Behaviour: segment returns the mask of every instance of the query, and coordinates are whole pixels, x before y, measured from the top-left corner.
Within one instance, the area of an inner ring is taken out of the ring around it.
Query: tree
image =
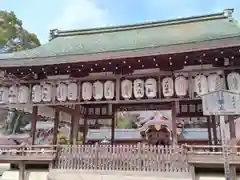
[[[35,34],[33,33],[28,32],[27,30],[23,28],[23,25],[22,21],[17,18],[14,12],[0,11],[0,52],[11,52],[20,51],[26,49],[30,49],[35,47],[40,46],[40,42]],[[2,50],[1,48],[2,45]]]

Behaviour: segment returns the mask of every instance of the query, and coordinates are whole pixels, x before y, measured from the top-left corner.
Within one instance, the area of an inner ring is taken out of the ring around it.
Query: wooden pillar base
[[[19,180],[25,180],[25,175],[26,171],[25,170],[26,168],[24,167],[26,167],[24,162],[20,162],[19,165]]]
[[[193,165],[191,165],[190,168],[190,172],[192,175],[192,180],[196,180],[195,166]]]
[[[177,113],[177,111],[179,104],[178,102],[172,102],[172,145],[174,146],[178,145],[177,132],[177,128],[176,124],[177,118],[176,119]]]
[[[237,180],[236,170],[236,166],[232,165],[230,165],[230,180]]]

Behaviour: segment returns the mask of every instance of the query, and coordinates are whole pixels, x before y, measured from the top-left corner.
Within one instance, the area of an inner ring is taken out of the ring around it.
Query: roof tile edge
[[[71,36],[88,34],[103,33],[119,31],[123,31],[130,30],[145,28],[160,26],[172,25],[186,23],[201,21],[212,20],[217,19],[232,18],[232,15],[234,11],[235,10],[230,8],[228,9],[224,9],[223,12],[211,14],[195,16],[188,17],[184,18],[180,18],[167,20],[150,22],[133,24],[127,25],[114,26],[95,28],[84,29],[74,30],[61,30],[55,29],[57,32],[54,37],[54,38],[66,36]]]

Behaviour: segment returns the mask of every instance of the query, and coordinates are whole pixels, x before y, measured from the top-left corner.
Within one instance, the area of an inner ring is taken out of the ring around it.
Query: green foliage
[[[8,116],[6,118],[5,123],[6,121],[5,126],[5,133],[10,134],[21,133],[21,129],[20,128],[22,124],[22,120],[24,116],[24,112],[20,111],[17,111],[16,109],[12,109],[8,111]]]
[[[135,122],[134,121],[133,117],[129,116],[123,116],[119,115],[117,119],[117,128],[124,129],[133,129],[137,128],[137,126]]]
[[[23,24],[22,21],[17,18],[14,12],[0,11],[0,45],[5,45],[6,47],[6,52],[11,52],[18,51],[26,49],[30,49],[35,47],[40,46],[40,42],[35,34],[29,32],[23,28]]]

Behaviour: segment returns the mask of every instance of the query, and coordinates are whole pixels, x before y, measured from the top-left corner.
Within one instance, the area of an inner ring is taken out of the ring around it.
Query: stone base
[[[136,172],[116,171],[77,171],[55,170],[51,170],[48,175],[47,178],[49,180],[69,180],[67,179],[76,180],[176,180],[177,178],[181,178],[181,180],[192,180],[190,174],[186,173],[180,173],[176,172],[176,173],[173,172],[169,173],[149,172]]]
[[[47,180],[48,171],[34,170],[36,171],[32,170],[31,171],[27,170],[25,173],[25,180]],[[19,171],[17,170],[8,170],[10,171],[5,171],[2,175],[1,179],[6,180],[19,180]]]

